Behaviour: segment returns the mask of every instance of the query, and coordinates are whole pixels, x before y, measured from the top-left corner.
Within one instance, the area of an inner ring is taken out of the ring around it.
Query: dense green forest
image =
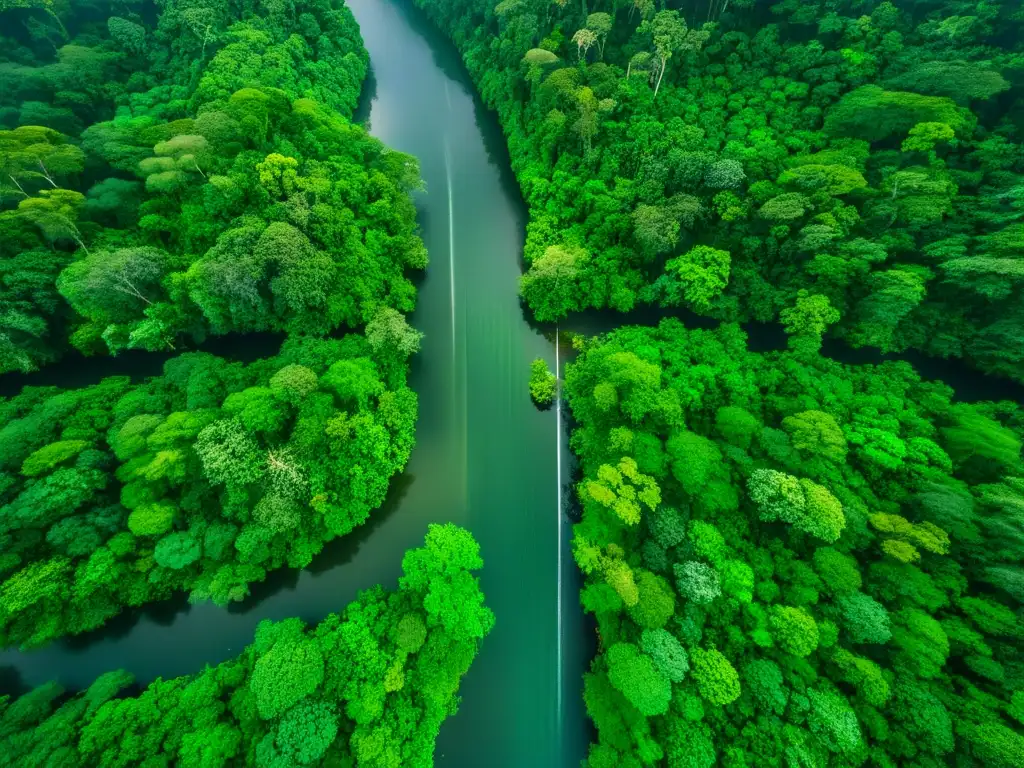
[[[0,405],[0,643],[39,645],[64,634],[94,629],[121,610],[188,590],[193,600],[238,601],[272,568],[306,566],[327,541],[360,525],[383,502],[390,478],[404,468],[413,444],[417,401],[405,383],[408,357],[418,349],[420,336],[402,317],[416,302],[409,272],[427,263],[409,192],[419,184],[416,160],[388,149],[350,121],[369,59],[349,9],[326,0],[289,4],[202,4],[185,0],[157,3],[1,4],[0,118],[0,371],[27,370],[56,359],[72,346],[91,356],[132,348],[172,351],[215,334],[275,331],[289,334],[279,356],[246,366],[191,352],[168,361],[163,376],[138,385],[117,377],[78,391],[31,387]],[[340,340],[316,340],[338,330],[357,330]]]
[[[913,347],[934,355],[963,357],[980,369],[1024,380],[1024,316],[1020,304],[1024,232],[1024,154],[1021,150],[1024,16],[1019,0],[788,0],[566,1],[526,0],[416,0],[456,41],[485,101],[499,112],[517,177],[531,210],[522,293],[540,320],[553,320],[586,306],[628,310],[641,303],[688,309],[725,320],[773,320],[794,306],[804,290],[817,298],[839,334],[852,343],[896,350]]]
[[[0,166],[0,371],[27,370],[55,359],[71,345],[91,355],[128,348],[167,349],[214,334],[268,330],[319,335],[369,322],[378,312],[412,310],[416,293],[406,273],[426,265],[426,252],[415,232],[415,212],[407,192],[419,183],[414,159],[389,150],[350,121],[368,65],[351,12],[326,0],[296,3],[199,3],[183,0],[158,3],[77,3],[59,10],[44,2],[0,4]]]
[[[567,374],[566,391],[578,426],[571,439],[586,476],[579,486],[584,515],[574,532],[574,555],[587,580],[581,602],[597,618],[601,647],[585,685],[586,704],[600,735],[588,758],[591,768],[664,764],[671,766],[1020,766],[1024,757],[1024,625],[1018,616],[1024,599],[1024,488],[1021,443],[1024,415],[1014,403],[961,404],[942,383],[923,382],[906,363],[850,368],[818,356],[810,344],[768,355],[747,352],[745,335],[733,324],[714,331],[688,331],[672,318],[656,328],[625,328],[588,343]]]
[[[417,396],[405,385],[406,359],[397,346],[402,340],[371,324],[366,338],[352,334],[341,340],[295,339],[285,342],[278,356],[248,365],[229,363],[205,353],[186,353],[167,362],[164,375],[135,386],[122,376],[79,390],[31,388],[0,405],[0,489],[6,502],[0,522],[0,643],[35,646],[61,635],[94,629],[124,608],[169,597],[175,591],[188,590],[193,600],[211,599],[220,604],[246,597],[250,582],[262,581],[269,569],[306,567],[329,539],[349,533],[383,502],[391,477],[404,468],[414,441]]]
[[[424,547],[405,553],[397,592],[376,587],[363,593],[340,614],[332,614],[310,629],[297,619],[260,623],[252,645],[235,658],[191,676],[157,681],[137,693],[128,674],[114,671],[101,677],[85,691],[69,697],[55,684],[42,686],[12,702],[0,696],[0,765],[14,768],[135,765],[199,767],[255,765],[273,768],[358,765],[379,768],[422,768],[433,765],[434,742],[443,719],[454,713],[458,686],[494,621],[472,572],[482,566],[478,545],[466,530],[450,525],[429,527]]]

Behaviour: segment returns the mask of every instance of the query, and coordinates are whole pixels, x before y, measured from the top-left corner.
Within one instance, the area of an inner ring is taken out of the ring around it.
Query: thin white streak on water
[[[556,510],[557,522],[557,644],[556,704],[558,737],[561,741],[562,727],[563,663],[562,643],[563,639],[562,625],[563,559],[562,526],[562,462],[561,455],[562,435],[561,412],[560,361],[560,352],[558,328],[556,324],[556,425],[557,505]]]
[[[447,141],[445,138],[444,150],[447,186],[449,221],[448,225],[449,247],[450,287],[450,301],[453,367],[456,359],[456,309],[455,286],[455,256],[454,223],[453,186],[452,178],[451,157]]]

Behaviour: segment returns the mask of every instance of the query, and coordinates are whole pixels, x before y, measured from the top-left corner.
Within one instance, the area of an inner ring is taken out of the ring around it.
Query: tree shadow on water
[[[358,102],[352,116],[352,122],[359,124],[370,134],[372,128],[370,122],[370,118],[372,110],[372,104],[377,96],[377,81],[375,72],[371,62],[365,78]]]
[[[170,627],[190,611],[191,607],[186,594],[180,593],[166,600],[126,610],[111,618],[101,628],[81,634],[69,636],[58,641],[62,647],[73,653],[80,653],[99,643],[123,638],[129,635],[144,618],[159,626]]]
[[[20,696],[29,690],[29,686],[24,681],[19,671],[12,665],[0,666],[0,696],[8,695],[14,698]]]
[[[103,642],[125,638],[133,632],[143,619],[162,627],[171,627],[188,614],[192,607],[186,593],[178,593],[169,599],[124,611],[108,620],[103,626],[93,631],[57,640],[60,647],[73,654],[80,654]],[[305,570],[315,576],[351,562],[362,545],[385,520],[395,513],[415,479],[410,473],[403,473],[392,480],[388,494],[383,505],[371,514],[367,522],[346,536],[334,539],[326,545]],[[225,609],[228,614],[243,615],[258,608],[263,603],[280,592],[297,587],[302,570],[291,568],[281,568],[271,572],[263,582],[251,585],[249,596],[239,603],[232,603]],[[0,678],[0,689],[7,684]],[[1,673],[8,668],[0,668]]]
[[[154,352],[138,349],[123,350],[116,355],[87,356],[76,350],[67,350],[60,360],[28,373],[12,372],[0,375],[0,396],[14,396],[27,386],[55,386],[65,389],[75,389],[95,385],[105,378],[115,376],[127,376],[135,383],[140,383],[149,378],[162,375],[166,362],[188,352],[205,352],[232,362],[249,363],[278,354],[284,334],[273,332],[235,333],[211,336],[200,342],[189,339],[182,340],[178,349]]]

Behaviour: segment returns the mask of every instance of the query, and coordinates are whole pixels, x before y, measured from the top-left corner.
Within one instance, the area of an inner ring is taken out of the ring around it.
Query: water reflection
[[[14,665],[0,665],[0,696],[9,695],[13,697],[20,696],[31,688],[24,681],[19,670]]]
[[[268,333],[236,333],[210,337],[199,343],[187,341],[177,349],[154,352],[136,349],[124,350],[115,355],[86,356],[76,350],[69,351],[56,363],[29,373],[7,373],[0,376],[0,397],[11,397],[27,386],[56,386],[64,388],[80,388],[96,384],[106,377],[127,376],[135,383],[162,374],[164,363],[186,352],[206,352],[233,362],[249,363],[278,354],[284,334]]]

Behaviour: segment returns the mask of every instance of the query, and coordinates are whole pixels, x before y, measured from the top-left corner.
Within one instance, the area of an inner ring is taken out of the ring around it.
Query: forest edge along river
[[[495,118],[479,102],[454,48],[410,5],[383,0],[349,0],[372,60],[363,111],[371,133],[391,147],[419,158],[426,191],[416,196],[422,235],[431,257],[411,322],[425,334],[421,352],[413,359],[410,385],[420,397],[417,444],[404,474],[394,479],[387,502],[362,528],[328,545],[307,569],[275,571],[243,602],[224,609],[205,603],[189,605],[184,597],[123,614],[98,631],[33,651],[0,653],[0,688],[23,689],[54,678],[70,689],[83,688],[102,672],[124,667],[142,683],[192,672],[239,654],[261,620],[297,616],[312,623],[345,606],[359,591],[375,584],[395,585],[403,551],[421,544],[429,522],[453,522],[468,528],[479,542],[485,563],[480,584],[498,621],[460,687],[461,711],[442,726],[435,761],[443,766],[559,766],[579,764],[589,739],[582,701],[582,672],[592,649],[579,607],[577,573],[567,550],[570,525],[559,525],[556,414],[535,409],[526,390],[530,360],[543,356],[554,366],[554,345],[526,319],[516,296],[526,215]],[[102,363],[103,374],[150,375],[160,370],[146,357]],[[26,382],[73,385],[91,372],[75,372],[75,380],[48,375],[24,377]],[[249,344],[244,336],[233,347]]]
[[[83,688],[104,671],[125,667],[141,682],[185,674],[236,655],[250,641],[258,621],[298,616],[312,623],[343,607],[361,588],[396,582],[402,551],[421,543],[428,523],[451,521],[468,527],[480,543],[485,563],[480,582],[498,622],[461,686],[461,712],[442,726],[436,761],[445,766],[560,766],[577,764],[585,752],[589,731],[582,704],[582,675],[594,641],[579,610],[577,572],[568,551],[569,524],[559,516],[568,454],[555,411],[539,412],[531,405],[526,389],[529,361],[540,356],[555,364],[555,346],[525,318],[516,294],[526,213],[510,170],[504,143],[494,117],[479,103],[456,51],[414,8],[392,0],[349,0],[372,58],[365,113],[371,132],[389,146],[419,158],[426,189],[417,199],[424,239],[432,257],[411,322],[426,334],[422,351],[414,360],[410,383],[420,399],[417,445],[405,473],[394,480],[387,502],[360,530],[330,544],[305,571],[276,571],[243,602],[226,609],[179,599],[121,615],[101,630],[30,653],[0,653],[0,691],[19,690],[54,678],[71,689]],[[77,359],[29,377],[5,377],[1,382],[78,384],[77,376],[158,373],[162,358],[142,354],[95,362]],[[1018,387],[972,373],[957,390],[962,397],[1019,397]],[[653,322],[657,316],[608,314],[573,318],[569,329],[595,333],[630,321]],[[267,339],[247,338],[211,348],[247,360],[265,353]],[[853,352],[832,349],[833,357],[855,359]],[[954,368],[935,361],[937,376]]]

